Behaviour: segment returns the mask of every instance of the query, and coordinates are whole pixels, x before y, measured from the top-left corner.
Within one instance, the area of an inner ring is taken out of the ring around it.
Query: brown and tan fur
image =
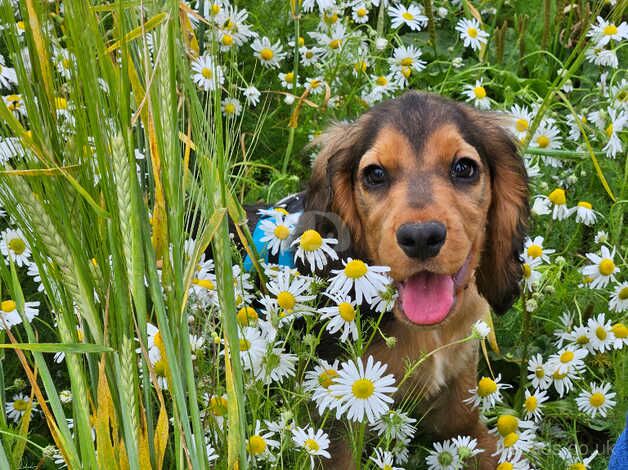
[[[517,294],[521,270],[518,257],[528,214],[528,193],[525,169],[510,135],[500,127],[496,117],[430,94],[408,93],[403,96],[377,106],[353,123],[335,125],[318,140],[322,147],[315,163],[300,227],[315,227],[327,234],[336,230],[323,218],[312,214],[328,211],[339,215],[351,234],[352,246],[346,252],[375,264],[389,266],[391,276],[397,283],[424,269],[441,274],[455,274],[469,257],[469,268],[457,288],[455,305],[441,323],[428,327],[412,324],[398,305],[382,327],[385,334],[397,338],[396,345],[389,349],[381,339],[366,351],[385,363],[398,380],[404,375],[407,360],[413,361],[439,347],[468,336],[474,322],[485,317],[490,305],[498,314],[509,308]],[[463,401],[475,385],[478,358],[477,343],[466,343],[446,348],[430,357],[399,390],[396,397],[398,401],[420,397],[417,415],[427,413],[420,426],[440,439],[461,434],[474,436],[485,451],[479,458],[480,469],[495,469],[495,439],[480,421],[477,410],[470,409]],[[423,261],[407,256],[397,243],[395,233],[403,223],[415,223],[435,220],[443,223],[447,230],[446,241],[436,256]],[[478,181],[467,185],[454,184],[450,174],[451,163],[461,157],[471,158],[479,168]],[[389,182],[385,190],[372,191],[362,181],[363,169],[375,164],[385,169]],[[353,459],[346,444],[339,440],[334,451],[335,458],[328,468],[352,468]]]

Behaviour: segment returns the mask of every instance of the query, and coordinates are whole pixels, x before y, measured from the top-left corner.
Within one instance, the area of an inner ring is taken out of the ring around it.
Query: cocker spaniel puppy
[[[490,305],[497,314],[506,311],[517,298],[522,271],[519,258],[529,213],[526,171],[511,135],[500,126],[497,117],[432,94],[409,92],[398,98],[378,104],[354,122],[334,124],[318,141],[321,146],[305,198],[305,211],[300,222],[301,231],[312,227],[325,234],[336,235],[337,226],[320,213],[330,212],[338,215],[351,234],[351,244],[341,257],[354,256],[376,265],[387,265],[398,288],[399,296],[392,314],[381,326],[384,333],[397,339],[395,347],[387,347],[382,340],[374,342],[367,352],[387,364],[398,380],[404,375],[406,364],[441,346],[466,337],[475,321],[485,318]],[[496,468],[495,439],[479,419],[478,411],[463,402],[477,382],[478,342],[467,342],[443,349],[429,358],[397,392],[397,400],[417,398],[417,414],[424,416],[420,427],[440,439],[463,434],[477,438],[484,451],[479,457],[480,469]],[[340,445],[333,454],[336,458],[329,468],[351,468],[353,459],[347,446]]]

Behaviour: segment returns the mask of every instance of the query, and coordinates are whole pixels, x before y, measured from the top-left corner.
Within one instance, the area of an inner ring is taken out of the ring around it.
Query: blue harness
[[[273,215],[262,215],[258,221],[252,233],[253,242],[258,253],[265,263],[270,263],[293,268],[295,267],[294,258],[295,249],[290,248],[284,249],[280,248],[279,253],[273,256],[269,252],[267,242],[261,241],[265,234],[261,227],[262,221],[272,219]],[[296,222],[303,212],[304,200],[303,192],[289,196],[281,200],[272,207],[284,209]],[[244,269],[249,272],[253,270],[253,264],[251,258],[247,255],[244,261]],[[295,226],[290,226],[291,233]]]

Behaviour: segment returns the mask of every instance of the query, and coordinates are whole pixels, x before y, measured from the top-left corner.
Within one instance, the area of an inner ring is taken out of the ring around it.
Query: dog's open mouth
[[[400,307],[408,320],[417,325],[434,325],[443,321],[453,308],[456,298],[456,290],[466,278],[466,273],[468,269],[469,259],[467,259],[461,268],[454,274],[440,274],[428,271],[421,271],[409,277],[398,285]]]

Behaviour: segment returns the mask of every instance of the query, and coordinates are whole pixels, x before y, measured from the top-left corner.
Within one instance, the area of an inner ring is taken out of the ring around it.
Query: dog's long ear
[[[309,228],[313,228],[323,235],[338,237],[348,230],[351,240],[346,240],[345,245],[352,244],[354,249],[362,236],[362,231],[355,206],[353,194],[353,173],[361,156],[360,125],[359,121],[355,123],[335,123],[312,143],[320,148],[313,166],[312,174],[306,193],[306,198],[304,214],[300,221],[297,232],[301,232]],[[348,246],[339,247],[343,252]]]
[[[483,137],[481,138],[491,174],[491,203],[488,214],[485,243],[477,273],[477,283],[479,290],[497,313],[503,313],[511,307],[519,293],[519,285],[522,275],[520,256],[527,227],[529,212],[527,175],[523,160],[511,135],[501,127],[495,117],[484,115],[480,120]]]

